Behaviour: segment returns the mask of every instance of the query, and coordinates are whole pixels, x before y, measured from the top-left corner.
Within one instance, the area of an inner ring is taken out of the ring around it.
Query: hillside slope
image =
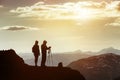
[[[120,76],[120,55],[118,55],[111,53],[107,53],[109,54],[104,54],[100,55],[87,58],[78,60],[78,61],[73,62],[67,66],[71,67],[69,68],[75,69],[81,72],[87,80],[112,80]]]

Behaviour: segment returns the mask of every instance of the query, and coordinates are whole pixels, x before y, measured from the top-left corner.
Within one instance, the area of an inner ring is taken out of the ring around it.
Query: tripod
[[[51,47],[48,52],[48,60],[47,58],[48,65],[54,66],[53,65],[53,58],[51,50]]]

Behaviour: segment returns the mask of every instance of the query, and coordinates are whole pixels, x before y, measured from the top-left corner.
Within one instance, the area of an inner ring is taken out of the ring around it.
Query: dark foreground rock
[[[23,60],[23,59],[18,56],[15,51],[11,49],[11,50],[0,51],[0,80],[85,80],[85,79],[78,71],[70,69],[71,68],[61,67],[37,67],[26,65]]]

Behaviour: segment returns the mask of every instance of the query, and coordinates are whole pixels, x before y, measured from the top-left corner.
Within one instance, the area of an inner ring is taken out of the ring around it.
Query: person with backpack
[[[35,61],[35,66],[37,66],[38,58],[40,56],[40,52],[38,42],[36,39],[34,46],[33,44],[32,51],[33,53],[35,58],[34,63]]]
[[[47,41],[45,40],[44,40],[42,45],[41,46],[42,59],[41,62],[41,67],[45,67],[46,60],[47,50],[50,50],[51,48],[52,47],[47,47],[46,43],[47,45]]]

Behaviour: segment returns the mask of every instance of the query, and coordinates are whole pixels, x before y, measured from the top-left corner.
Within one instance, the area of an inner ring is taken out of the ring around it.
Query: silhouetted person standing
[[[42,67],[45,67],[46,57],[47,53],[47,49],[48,50],[52,47],[47,47],[46,43],[47,45],[47,41],[45,40],[44,40],[42,45],[41,46],[42,57],[41,64]]]
[[[35,43],[32,48],[32,52],[34,53],[35,61],[35,66],[37,66],[38,58],[40,54],[39,45],[38,46],[38,41],[36,39]]]

